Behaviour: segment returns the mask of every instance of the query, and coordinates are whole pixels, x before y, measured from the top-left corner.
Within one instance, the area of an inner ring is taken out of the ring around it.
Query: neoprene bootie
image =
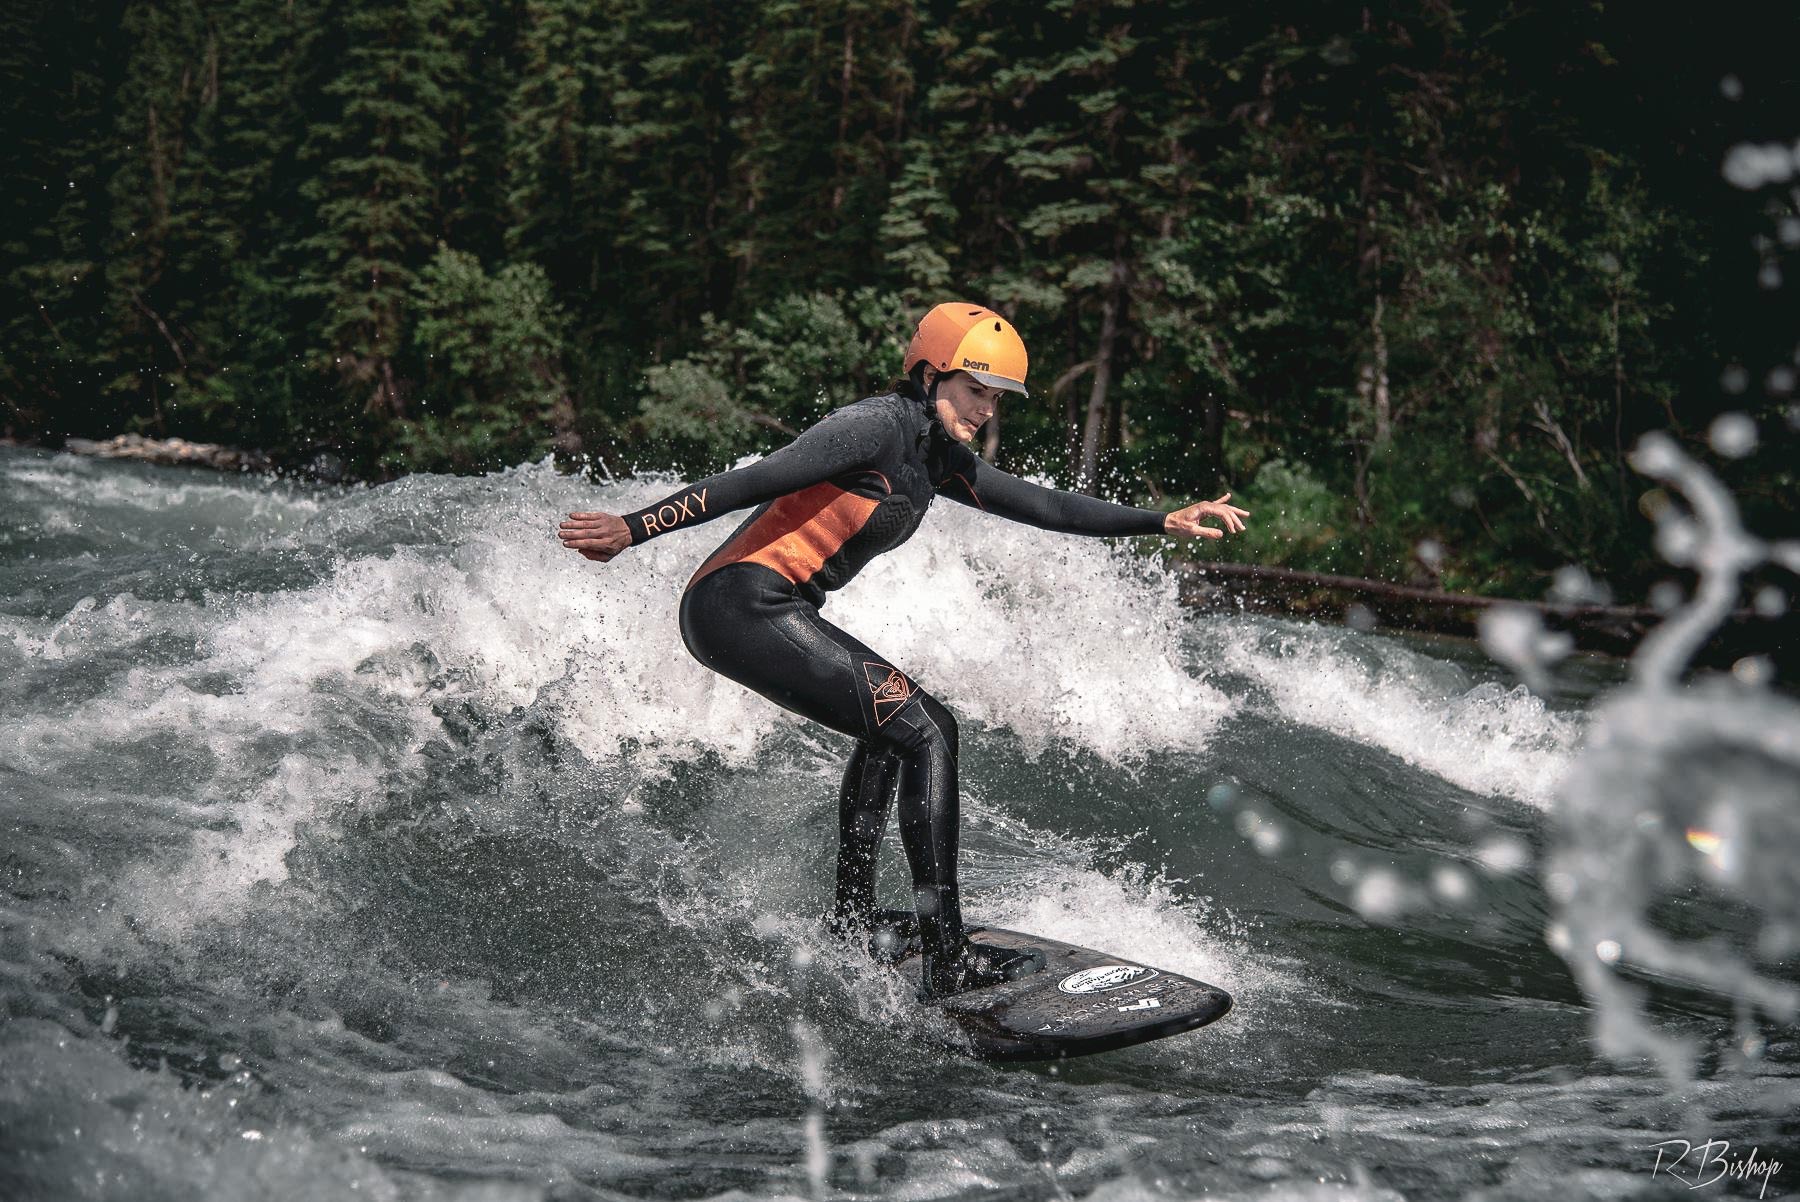
[[[946,954],[926,950],[923,957],[922,985],[919,994],[921,1000],[934,1000],[955,994],[1001,984],[1039,971],[1047,964],[1043,952],[1035,948],[1013,949],[972,942],[965,939],[954,953]]]

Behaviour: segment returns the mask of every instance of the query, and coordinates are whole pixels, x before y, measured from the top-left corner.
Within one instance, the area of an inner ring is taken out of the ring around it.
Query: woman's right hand
[[[632,544],[629,528],[621,516],[603,512],[572,513],[559,525],[559,537],[565,547],[578,552],[590,561],[607,562]]]

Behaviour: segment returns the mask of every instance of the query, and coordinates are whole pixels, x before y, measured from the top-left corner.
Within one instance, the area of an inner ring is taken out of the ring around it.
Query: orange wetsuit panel
[[[700,566],[688,582],[688,588],[708,573],[733,562],[754,562],[768,566],[795,583],[806,583],[864,524],[879,502],[843,490],[829,482],[822,482],[776,499],[761,516],[719,549]]]

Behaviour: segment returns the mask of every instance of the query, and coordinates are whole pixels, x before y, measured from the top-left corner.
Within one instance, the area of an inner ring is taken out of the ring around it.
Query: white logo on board
[[[1157,970],[1137,965],[1109,965],[1079,971],[1063,979],[1058,986],[1061,992],[1078,995],[1105,992],[1150,979],[1158,975]]]

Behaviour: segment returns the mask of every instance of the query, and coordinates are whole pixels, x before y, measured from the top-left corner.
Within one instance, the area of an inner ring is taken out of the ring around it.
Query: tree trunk
[[[552,391],[554,397],[549,414],[553,434],[552,449],[559,460],[574,460],[582,454],[584,446],[578,427],[578,411],[574,395],[567,386],[560,364],[546,359],[538,359],[531,364],[531,373],[541,385]]]
[[[1064,413],[1064,463],[1079,467],[1080,428],[1079,411],[1072,387],[1066,394]],[[1068,346],[1079,345],[1080,333],[1077,305],[1067,305],[1068,323]],[[1067,379],[1071,384],[1079,373],[1073,368],[1059,380],[1058,385]],[[1054,400],[1056,389],[1053,385],[1052,396]]]
[[[1084,425],[1077,488],[1092,495],[1097,491],[1098,460],[1108,411],[1108,405],[1121,312],[1124,304],[1127,269],[1122,257],[1114,261],[1109,285],[1102,301],[1102,322],[1095,359],[1094,378],[1089,397]]]
[[[1379,231],[1376,195],[1378,185],[1372,153],[1365,151],[1359,190],[1364,219],[1358,232],[1358,279],[1372,288],[1374,299],[1370,322],[1371,341],[1367,355],[1361,359],[1355,387],[1357,395],[1373,426],[1369,438],[1353,437],[1351,441],[1354,459],[1353,492],[1356,505],[1363,561],[1366,571],[1374,553],[1371,532],[1375,522],[1369,483],[1369,468],[1378,449],[1386,443],[1391,433],[1391,406],[1388,382],[1382,280],[1383,247]]]
[[[1621,298],[1615,290],[1611,310],[1611,337],[1613,360],[1614,405],[1613,410],[1614,476],[1617,483],[1618,512],[1623,517],[1629,514],[1626,483],[1628,475],[1622,441],[1622,420],[1625,373],[1622,352],[1621,325]]]
[[[841,210],[845,196],[845,170],[846,142],[848,137],[854,56],[854,23],[850,17],[846,16],[842,45],[840,88],[840,107],[835,152],[837,180],[833,189],[830,207],[833,213]]]
[[[1357,387],[1357,393],[1371,413],[1374,428],[1373,443],[1378,446],[1387,443],[1391,435],[1391,405],[1388,372],[1388,352],[1383,321],[1384,296],[1377,286],[1371,320],[1371,357],[1363,363]]]
[[[1212,392],[1208,392],[1201,403],[1202,422],[1201,439],[1201,451],[1203,458],[1201,479],[1206,482],[1206,492],[1210,495],[1212,490],[1223,486],[1225,478],[1222,444],[1224,417],[1224,403]]]

